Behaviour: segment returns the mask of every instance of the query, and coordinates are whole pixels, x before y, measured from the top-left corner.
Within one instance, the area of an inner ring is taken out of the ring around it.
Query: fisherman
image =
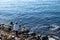
[[[15,23],[13,27],[13,31],[17,32],[16,33],[16,36],[18,36],[18,33],[19,27],[18,23]]]

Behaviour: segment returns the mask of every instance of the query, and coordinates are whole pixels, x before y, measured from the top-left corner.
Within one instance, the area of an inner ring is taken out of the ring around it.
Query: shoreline
[[[8,31],[9,26],[7,23],[7,25],[4,24],[0,24],[0,26],[2,25],[2,27],[0,27],[0,37],[1,40],[52,40],[50,39],[55,40],[59,39],[60,40],[60,38],[52,34],[48,35],[49,36],[45,35],[42,35],[39,33],[30,32],[30,30],[23,27],[21,27],[18,31],[18,36],[16,36],[15,31],[11,30],[9,30]],[[8,28],[5,28],[6,25],[8,27]]]
[[[0,30],[0,38],[2,38],[2,40],[52,40],[50,39],[54,40],[58,40],[59,39],[60,40],[60,38],[56,36],[52,35],[47,36],[45,35],[36,34],[32,32],[23,33],[21,30],[22,33],[18,33],[18,37],[15,36],[15,32],[9,32],[11,33],[4,31],[6,30]]]

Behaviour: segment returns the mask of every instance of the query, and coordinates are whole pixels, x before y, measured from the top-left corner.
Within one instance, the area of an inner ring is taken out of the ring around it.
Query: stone
[[[29,30],[25,28],[19,28],[21,29],[17,32],[21,34],[22,34],[30,32],[29,31]]]
[[[41,40],[48,40],[48,36],[44,35],[42,35],[41,38]]]
[[[37,35],[33,32],[29,32],[28,34],[32,36],[33,36]]]

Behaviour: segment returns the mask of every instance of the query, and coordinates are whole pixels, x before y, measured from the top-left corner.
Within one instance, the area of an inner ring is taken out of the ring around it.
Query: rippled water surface
[[[3,21],[13,21],[13,22],[18,22],[26,27],[30,28],[32,31],[33,29],[36,30],[37,29],[40,30],[40,28],[46,27],[45,26],[41,26],[41,25],[55,24],[56,23],[56,24],[60,24],[60,0],[7,0],[7,1],[6,0],[2,0],[0,1],[0,20],[3,20]],[[47,27],[47,26],[46,26]],[[43,30],[44,30],[44,29]]]

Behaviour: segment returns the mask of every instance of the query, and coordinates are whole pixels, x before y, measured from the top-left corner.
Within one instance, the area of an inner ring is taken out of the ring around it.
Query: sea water
[[[44,34],[44,33],[47,34],[48,33],[54,32],[48,29],[48,25],[50,25],[50,24],[56,24],[56,25],[59,25],[60,24],[60,0],[0,0],[0,21],[13,21],[13,22],[17,22],[22,25],[22,26],[27,27],[32,31],[38,31],[41,32],[41,34]],[[47,30],[49,30],[48,32]],[[46,32],[47,31],[47,32]]]

